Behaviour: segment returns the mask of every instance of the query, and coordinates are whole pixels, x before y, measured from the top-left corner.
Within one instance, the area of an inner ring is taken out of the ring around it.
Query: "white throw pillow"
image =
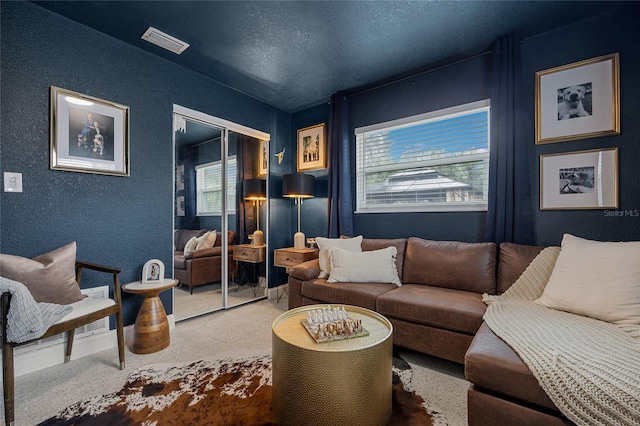
[[[330,274],[331,266],[329,258],[329,248],[336,247],[346,250],[356,252],[362,252],[361,245],[363,237],[361,236],[351,238],[334,238],[316,237],[316,242],[319,248],[319,259],[320,273],[318,278],[328,278]]]
[[[215,244],[217,235],[215,230],[208,232],[197,238],[198,242],[195,251],[208,248],[212,248]]]
[[[188,241],[185,245],[183,252],[184,256],[185,255],[195,250],[197,246],[198,242],[198,238],[194,236],[190,239]]]
[[[392,246],[386,248],[372,251],[354,252],[335,247],[329,250],[331,266],[331,271],[327,282],[361,282],[392,283],[400,286],[401,284],[397,271],[396,260],[397,248]]]
[[[563,238],[561,250],[551,275],[542,295],[536,302],[550,308],[569,312],[621,325],[640,324],[640,242],[603,242],[588,240],[565,234]]]

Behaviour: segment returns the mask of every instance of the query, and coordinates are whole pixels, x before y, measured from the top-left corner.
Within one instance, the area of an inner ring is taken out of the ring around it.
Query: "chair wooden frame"
[[[11,297],[11,293],[3,293],[1,297],[2,342],[3,386],[5,425],[13,425],[15,420],[14,399],[14,348],[25,344],[66,332],[67,337],[64,361],[65,363],[70,361],[75,329],[83,325],[89,324],[97,320],[115,314],[119,358],[121,370],[125,368],[125,359],[122,302],[119,275],[121,269],[89,262],[76,261],[76,281],[80,287],[83,268],[111,274],[113,275],[114,295],[114,305],[63,322],[59,322],[51,326],[40,338],[20,343],[6,342],[6,326]]]

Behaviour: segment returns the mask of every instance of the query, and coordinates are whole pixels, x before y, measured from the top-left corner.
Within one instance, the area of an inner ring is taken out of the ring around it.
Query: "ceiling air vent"
[[[141,38],[147,41],[163,48],[177,54],[180,54],[187,49],[190,45],[155,28],[149,27],[146,31]]]

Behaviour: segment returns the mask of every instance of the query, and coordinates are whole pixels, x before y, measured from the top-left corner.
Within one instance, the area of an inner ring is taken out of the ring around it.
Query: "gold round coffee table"
[[[272,324],[272,350],[273,368],[272,405],[279,425],[327,425],[332,424],[351,425],[383,425],[387,423],[391,413],[392,395],[392,376],[393,328],[389,320],[377,313],[367,309],[353,306],[334,305],[338,307],[344,306],[350,318],[362,320],[362,325],[370,335],[321,343],[316,343],[300,321],[306,320],[308,311],[324,308],[328,305],[311,305],[293,309],[282,314]]]

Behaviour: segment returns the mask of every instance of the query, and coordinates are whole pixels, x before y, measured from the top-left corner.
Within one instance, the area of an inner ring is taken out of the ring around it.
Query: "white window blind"
[[[196,166],[196,196],[197,216],[222,215],[222,184],[222,161],[217,161],[210,163]],[[227,190],[227,214],[235,214],[237,173],[236,160],[236,156],[230,156],[227,162],[227,178],[226,182]]]
[[[490,110],[489,101],[485,100],[393,121],[356,129],[356,169],[357,213],[384,212],[486,210],[487,204],[489,165],[489,132]]]

